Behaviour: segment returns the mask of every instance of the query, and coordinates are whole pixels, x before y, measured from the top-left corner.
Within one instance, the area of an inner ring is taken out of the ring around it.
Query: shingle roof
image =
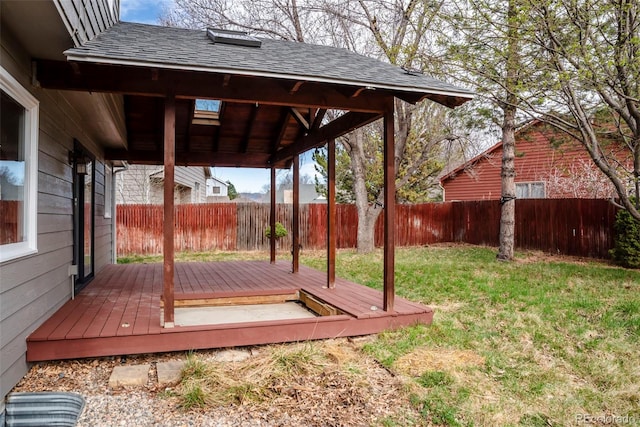
[[[123,22],[119,22],[83,46],[70,49],[65,52],[69,60],[116,64],[145,65],[162,68],[182,69],[316,81],[431,94],[450,95],[463,98],[472,98],[471,92],[424,75],[410,75],[398,67],[339,48],[280,40],[262,39],[262,46],[258,48],[215,43],[208,38],[206,31],[175,28]]]

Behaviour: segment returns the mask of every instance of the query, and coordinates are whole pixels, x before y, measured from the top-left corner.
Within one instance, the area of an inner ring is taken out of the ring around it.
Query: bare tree
[[[425,50],[432,44],[432,27],[443,1],[437,2],[414,0],[331,0],[240,0],[232,3],[224,0],[176,0],[177,9],[162,20],[166,24],[201,28],[212,25],[242,29],[267,36],[302,42],[312,42],[342,47],[364,54],[377,57],[410,70],[431,71],[437,69],[435,57]],[[377,165],[381,153],[382,139],[378,124],[357,131],[341,140],[344,148],[350,155],[354,197],[358,212],[358,252],[370,252],[374,247],[374,227],[381,210],[384,188],[370,179],[372,174],[381,170]],[[431,159],[431,150],[421,148],[442,141],[463,141],[461,137],[452,133],[451,128],[437,130],[438,120],[434,120],[429,139],[423,141],[424,131],[414,125],[431,119],[428,113],[443,114],[435,108],[417,110],[416,106],[397,100],[395,105],[396,115],[395,155],[398,191],[415,183],[418,175],[424,171],[424,167]]]
[[[547,121],[582,144],[597,166],[611,182],[622,207],[640,221],[640,4],[635,0],[546,0],[531,3],[531,16],[539,26],[533,42],[546,53],[536,64],[547,95],[542,104],[530,99],[529,106],[532,110],[543,114]],[[555,114],[552,109],[560,109],[564,114]]]

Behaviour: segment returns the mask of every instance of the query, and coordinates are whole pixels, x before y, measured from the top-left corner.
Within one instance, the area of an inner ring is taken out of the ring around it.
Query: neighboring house
[[[116,204],[162,204],[164,197],[164,167],[152,165],[130,165],[127,169],[117,174],[116,199]],[[175,181],[174,200],[175,204],[203,203],[207,201],[207,184],[211,174],[209,167],[194,167],[176,166],[175,171]]]
[[[90,0],[63,0],[31,2],[2,0],[0,4],[1,29],[0,78],[1,99],[0,196],[0,414],[4,408],[4,397],[28,370],[26,337],[89,282],[103,267],[112,262],[113,205],[112,201],[112,163],[103,160],[105,150],[126,148],[126,127],[122,112],[123,98],[119,95],[41,89],[32,59],[64,60],[63,50],[82,44],[118,21],[118,2]]]
[[[614,188],[603,173],[597,168],[584,147],[576,141],[563,136],[546,124],[536,120],[518,130],[516,134],[515,177],[517,198],[608,198],[615,195]],[[498,200],[501,196],[501,179],[502,141],[440,178],[440,182],[443,189],[443,201],[486,200]]]
[[[206,197],[223,198],[228,198],[228,184],[225,182],[215,177],[211,177],[207,179],[206,186]]]
[[[316,192],[315,184],[300,184],[299,189],[299,204],[318,203],[326,203],[327,199]],[[293,190],[289,188],[287,189],[280,188],[276,190],[276,203],[293,204]],[[269,203],[270,199],[270,190],[262,198],[262,203]]]

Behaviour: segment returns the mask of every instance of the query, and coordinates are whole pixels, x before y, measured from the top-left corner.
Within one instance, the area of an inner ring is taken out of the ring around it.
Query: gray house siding
[[[96,157],[95,192],[95,272],[99,271],[111,258],[111,219],[104,217],[104,164],[101,160],[99,141],[92,140],[81,124],[80,115],[70,107],[69,103],[60,92],[42,90],[32,85],[31,60],[28,54],[10,34],[3,31],[1,41],[1,66],[39,101],[37,217],[37,254],[12,259],[0,264],[0,395],[2,399],[29,369],[26,359],[26,337],[71,297],[72,277],[68,274],[73,258],[73,173],[68,154],[73,147],[74,138],[88,147]]]
[[[164,178],[163,171],[163,166],[135,165],[130,165],[126,171],[117,174],[116,199],[117,204],[162,204],[164,197],[163,182]],[[207,176],[203,167],[192,167],[176,166],[175,171],[175,185],[174,199],[177,204],[196,203],[206,203],[206,184]]]
[[[67,29],[72,36],[76,47],[91,39],[118,21],[119,13],[119,2],[106,0],[55,0],[54,2]]]

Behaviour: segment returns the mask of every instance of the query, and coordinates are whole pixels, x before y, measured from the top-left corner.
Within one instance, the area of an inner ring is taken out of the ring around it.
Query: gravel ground
[[[301,378],[302,387],[297,389],[295,395],[284,395],[269,402],[209,406],[204,409],[185,410],[173,391],[174,387],[158,386],[155,376],[155,363],[173,360],[186,360],[187,353],[171,353],[36,363],[13,391],[67,391],[82,394],[87,402],[77,426],[358,426],[381,425],[392,421],[396,425],[420,424],[420,417],[410,405],[401,379],[396,377],[359,351],[359,344],[347,339],[330,340],[332,345],[353,353],[353,359],[358,361],[357,369],[362,370],[366,379],[363,384],[349,384],[349,376],[342,376],[337,369],[330,370],[329,374],[323,372],[316,378]],[[112,389],[108,384],[109,377],[114,367],[120,365],[135,365],[151,363],[149,382],[144,386]],[[225,354],[219,350],[197,351],[198,356],[210,359],[216,359]],[[264,347],[243,350],[248,354],[263,351]],[[333,375],[328,382],[327,375]]]

